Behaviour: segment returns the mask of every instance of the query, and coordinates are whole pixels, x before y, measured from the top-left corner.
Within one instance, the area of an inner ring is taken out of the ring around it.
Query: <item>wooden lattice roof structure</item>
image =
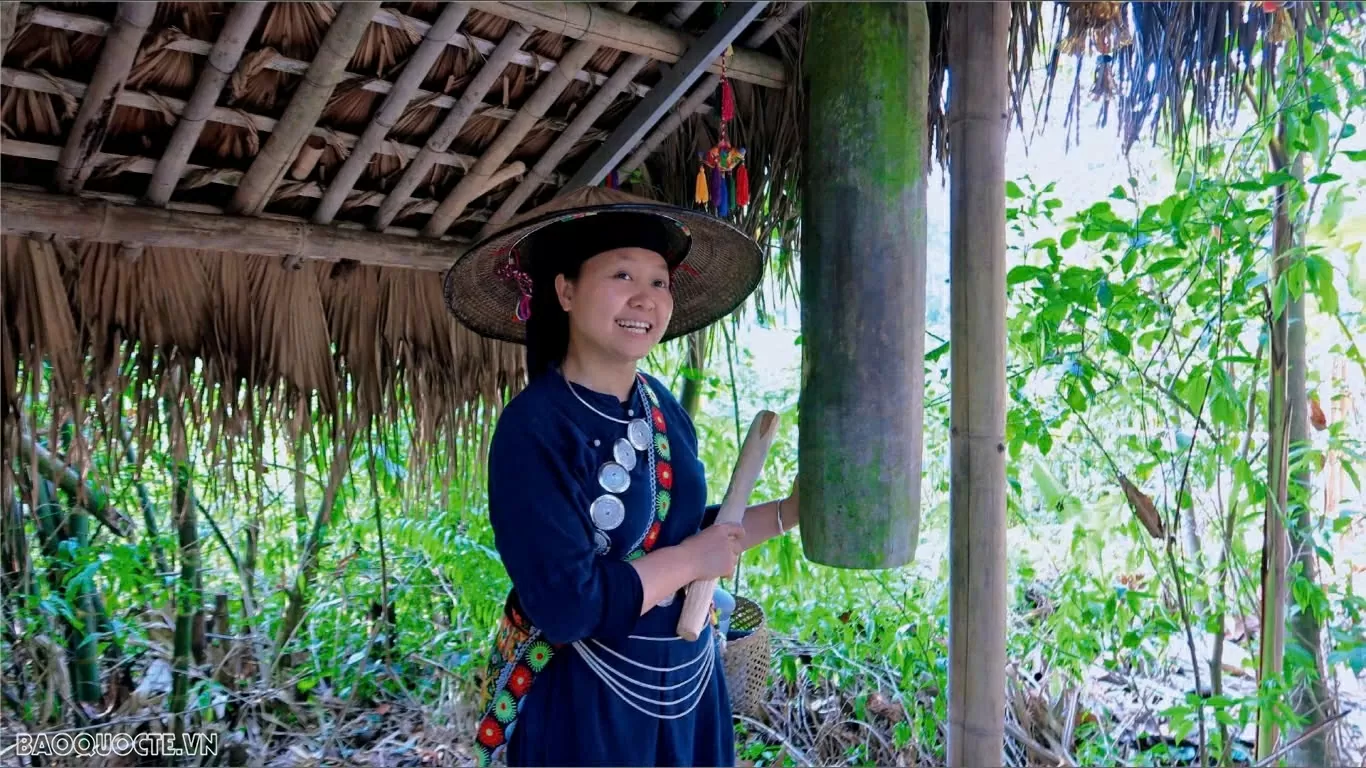
[[[7,400],[21,392],[20,370],[52,365],[55,386],[92,394],[131,375],[131,361],[170,353],[194,359],[224,404],[253,396],[290,403],[305,394],[329,412],[350,401],[353,413],[378,414],[409,406],[433,429],[476,400],[497,403],[522,380],[521,350],[476,338],[441,307],[440,275],[468,242],[562,190],[610,178],[641,194],[689,204],[697,152],[714,141],[721,52],[739,104],[734,136],[748,150],[758,202],[738,217],[760,237],[797,228],[802,113],[800,65],[803,2],[713,3],[410,2],[129,2],[7,3],[3,6],[2,135],[0,139],[4,240],[0,374]],[[1361,3],[1059,3],[1051,33],[1038,2],[1014,2],[1010,74],[1018,113],[1037,53],[1111,52],[1090,93],[1119,101],[1115,119],[1126,143],[1161,124],[1178,133],[1192,122],[1213,122],[1236,106],[1258,41],[1281,39],[1342,9],[1360,14]],[[931,3],[931,103],[927,105],[933,152],[943,159],[945,3]],[[1077,80],[1070,102],[1089,88]]]

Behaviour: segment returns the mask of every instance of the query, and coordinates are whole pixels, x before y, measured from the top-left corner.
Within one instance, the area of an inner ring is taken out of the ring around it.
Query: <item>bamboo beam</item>
[[[99,150],[114,114],[118,94],[122,89],[133,64],[142,39],[155,14],[156,4],[152,2],[120,2],[112,30],[105,43],[89,87],[68,133],[68,139],[59,159],[56,175],[56,189],[67,194],[80,190],[90,173],[88,159]]]
[[[587,3],[559,2],[474,2],[473,7],[477,10],[583,41],[630,53],[638,53],[669,64],[677,63],[694,43],[690,36],[654,23]],[[772,88],[782,87],[790,77],[784,64],[774,57],[741,48],[727,66],[728,77]],[[708,71],[720,73],[720,61],[712,63]]]
[[[265,7],[265,3],[239,2],[234,5],[207,60],[194,92],[185,107],[148,185],[146,199],[151,205],[165,206],[174,191],[189,158],[224,86],[228,82]]]
[[[29,12],[26,22],[52,28],[98,36],[106,35],[111,24],[99,18],[66,12],[39,5],[19,4],[20,12]],[[387,9],[382,9],[370,20],[374,23],[423,34],[431,27],[427,22]],[[277,54],[263,63],[263,68],[295,75],[305,75],[310,67],[309,62]],[[496,42],[462,33],[448,42],[458,47],[477,52],[481,58],[487,58],[497,46]],[[553,70],[557,65],[556,60],[519,51],[509,63],[544,73]],[[205,56],[210,54],[212,46],[209,42],[182,36],[167,43],[165,49]],[[361,87],[367,91],[386,95],[392,88],[390,81],[369,79],[362,75],[346,72],[344,80],[366,80]],[[437,108],[448,109],[456,102],[452,97],[418,90],[416,97]],[[599,87],[608,79],[605,74],[580,71],[575,79]],[[634,82],[630,87],[635,96],[643,97],[650,91],[649,86]],[[497,119],[509,119],[513,113],[509,110],[506,116]],[[8,9],[15,4],[5,4]]]
[[[573,79],[573,74],[581,70],[601,47],[595,43],[579,41],[571,46],[555,69],[539,85],[514,118],[505,125],[499,135],[470,169],[465,173],[432,214],[423,230],[424,236],[441,237],[460,216],[469,204],[495,186],[495,176],[502,176],[501,169],[505,160],[514,152],[525,136],[535,127]],[[610,4],[619,13],[628,12],[635,3],[631,1]],[[604,13],[611,10],[603,7]]]
[[[349,155],[330,183],[315,211],[313,221],[319,224],[329,223],[363,172],[375,151],[404,112],[424,79],[468,14],[468,5],[464,3],[448,4],[435,23],[428,30],[422,42],[406,62],[402,73],[379,109],[370,121]]]
[[[16,29],[19,7],[14,3],[7,3],[0,7],[0,58],[8,49],[8,45]]]
[[[378,0],[351,2],[343,4],[329,27],[308,73],[295,91],[287,108],[265,145],[253,161],[228,208],[230,212],[248,215],[258,214],[269,201],[273,192],[313,129],[354,53],[371,18],[381,5]]]
[[[715,93],[720,81],[719,74],[710,74],[699,83],[685,101],[655,128],[649,136],[617,169],[621,174],[627,174],[644,164],[646,159],[691,116],[705,107],[707,99]],[[785,26],[805,7],[806,2],[792,2],[779,14],[769,19],[745,41],[745,45],[752,48],[761,45]]]
[[[569,189],[595,185],[635,146],[715,60],[721,56],[731,44],[769,4],[765,1],[744,3],[731,3],[720,18],[678,60],[673,69],[662,78],[650,95],[641,101],[575,174],[567,185]]]
[[[262,217],[248,218],[205,214],[141,206],[114,205],[106,201],[68,195],[56,195],[6,188],[0,199],[0,232],[16,235],[47,234],[95,242],[138,242],[150,247],[176,248],[332,262],[349,261],[362,264],[442,272],[465,250],[465,244],[452,240],[436,241],[370,232],[362,229],[313,225],[304,221]]]
[[[652,59],[642,54],[633,54],[620,64],[607,81],[579,111],[574,119],[536,163],[524,179],[503,202],[479,233],[481,238],[491,234],[494,229],[515,215],[520,207],[540,186],[548,181],[558,165],[624,89]],[[702,2],[683,2],[676,5],[664,22],[669,28],[679,29],[695,12]]]
[[[76,81],[52,77],[45,77],[23,71],[5,68],[0,70],[0,85],[56,95],[68,95],[78,98],[85,93],[86,86]],[[269,117],[226,108],[215,107],[209,114],[209,121],[268,133],[274,131],[277,121]],[[123,91],[118,98],[118,105],[153,111],[169,110],[173,115],[182,115],[187,104],[180,100],[164,96],[153,96],[131,91]],[[393,141],[385,141],[381,145],[376,153],[395,156],[406,162],[411,161],[420,151],[418,147]],[[353,147],[358,140],[357,136],[345,132],[314,127],[310,136],[338,141],[345,148]],[[435,154],[435,162],[442,165],[467,168],[475,162],[474,156],[451,152]]]
[[[446,150],[462,130],[466,122],[483,103],[483,98],[502,74],[507,64],[534,31],[520,24],[514,24],[505,34],[502,40],[480,70],[466,87],[459,101],[429,138],[419,153],[406,168],[373,218],[372,228],[378,231],[387,229],[417,187],[428,174],[436,156]],[[462,168],[469,169],[477,161],[473,160]]]
[[[121,173],[152,174],[158,166],[158,162],[151,158],[100,152],[91,161],[96,170],[109,165],[118,165]],[[0,144],[0,154],[46,161],[55,161],[60,149],[52,145],[10,139]],[[183,170],[190,172],[215,171],[212,183],[235,187],[245,172],[235,169],[217,169],[187,163]],[[160,207],[220,214],[225,213],[221,207],[199,204],[180,204],[168,202]],[[323,194],[322,188],[316,182],[298,186],[290,191],[290,196],[320,198]],[[367,192],[360,196],[357,207],[377,206],[387,198],[381,192]],[[98,193],[103,199],[130,204],[142,203],[135,196],[110,193]],[[391,228],[388,232],[399,232],[416,234],[416,230]],[[508,167],[519,172],[525,169],[519,162]],[[483,211],[472,214],[471,218],[478,219],[486,215]],[[284,216],[283,220],[302,220],[297,217]],[[426,200],[433,208],[437,205],[435,200]],[[360,226],[346,222],[340,225]],[[23,188],[18,184],[13,188]]]
[[[1004,735],[1006,639],[1006,479],[1005,475],[1006,359],[1005,157],[1009,88],[1008,36],[1011,4],[956,2],[949,6],[948,27],[973,33],[951,36],[947,55],[951,77],[947,126],[951,155],[951,232],[950,236],[951,350],[950,604],[947,765],[995,765],[1001,763]]]

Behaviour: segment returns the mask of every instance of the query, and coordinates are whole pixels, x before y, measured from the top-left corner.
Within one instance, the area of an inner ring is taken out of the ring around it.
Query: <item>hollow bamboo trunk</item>
[[[926,235],[926,105],[928,96],[929,40],[927,12],[923,3],[814,4],[805,53],[805,76],[809,84],[809,121],[803,183],[801,298],[805,369],[800,406],[799,468],[802,510],[801,537],[806,558],[823,565],[852,568],[891,568],[912,561],[919,533],[922,426]]]
[[[1003,758],[1006,622],[1005,364],[1006,360],[1005,159],[1008,101],[1007,39],[1011,12],[1010,3],[964,3],[950,5],[948,27],[972,33],[951,35],[948,55],[950,78],[948,121],[951,184],[950,209],[951,363],[950,598],[947,765],[1000,765]]]

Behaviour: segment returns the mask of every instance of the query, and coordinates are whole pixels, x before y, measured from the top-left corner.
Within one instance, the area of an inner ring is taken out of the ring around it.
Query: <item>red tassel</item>
[[[736,205],[743,208],[749,206],[750,198],[749,182],[746,165],[741,163],[736,172],[736,192],[735,201]]]
[[[722,80],[722,95],[721,118],[724,122],[733,119],[735,112],[734,96],[729,80]]]

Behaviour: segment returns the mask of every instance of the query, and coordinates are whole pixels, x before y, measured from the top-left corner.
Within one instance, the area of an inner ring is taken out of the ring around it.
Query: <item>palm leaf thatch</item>
[[[7,405],[44,387],[75,401],[111,392],[188,392],[189,404],[228,439],[266,440],[268,420],[326,414],[337,428],[402,423],[434,451],[467,431],[479,440],[489,411],[521,385],[521,350],[471,335],[445,312],[439,273],[348,261],[310,262],[215,250],[216,242],[195,250],[69,240],[7,231],[0,270],[0,382]],[[1126,148],[1141,139],[1173,141],[1236,116],[1245,87],[1257,85],[1263,49],[1340,19],[1362,19],[1362,2],[1266,3],[1056,2],[1013,1],[1010,62],[1015,129],[1035,101],[1044,121],[1078,132],[1081,99],[1103,100],[1103,118]],[[269,3],[200,129],[169,205],[219,214],[280,119],[339,10],[334,2]],[[7,183],[46,184],[80,103],[116,15],[102,3],[26,6],[4,51],[5,85],[0,91],[0,164]],[[754,299],[761,306],[795,287],[804,102],[799,76],[807,15],[788,2],[772,4],[750,31],[777,17],[776,31],[749,53],[778,63],[787,76],[780,88],[732,78],[737,108],[730,138],[746,149],[753,205],[729,215],[768,247],[770,280]],[[131,205],[146,192],[147,175],[194,94],[231,4],[165,1],[137,52],[85,193]],[[443,9],[426,1],[387,3],[366,28],[311,134],[308,162],[286,167],[264,215],[304,223]],[[370,223],[376,208],[438,129],[514,23],[491,5],[469,10],[455,39],[442,50],[346,195],[335,225]],[[403,199],[385,237],[411,238],[576,42],[556,27],[534,30],[500,72],[467,118]],[[692,206],[697,153],[716,142],[718,93],[711,92],[708,108],[677,120],[636,173],[620,182],[640,194]],[[507,158],[532,166],[630,53],[603,44]],[[557,163],[558,177],[529,194],[522,210],[546,200],[628,115],[671,63],[648,62]],[[949,28],[945,3],[930,3],[932,95],[925,108],[933,160],[948,158],[943,96]],[[509,181],[480,195],[450,230],[451,256],[515,185]],[[1087,58],[1072,82],[1055,83],[1063,55]],[[631,14],[655,26],[668,10],[641,2]],[[702,35],[714,16],[697,12],[681,35]],[[10,404],[4,439],[11,440],[21,414]],[[171,377],[197,369],[198,390]],[[137,405],[141,424],[154,423],[156,410]],[[102,408],[118,408],[122,397],[105,398]]]

